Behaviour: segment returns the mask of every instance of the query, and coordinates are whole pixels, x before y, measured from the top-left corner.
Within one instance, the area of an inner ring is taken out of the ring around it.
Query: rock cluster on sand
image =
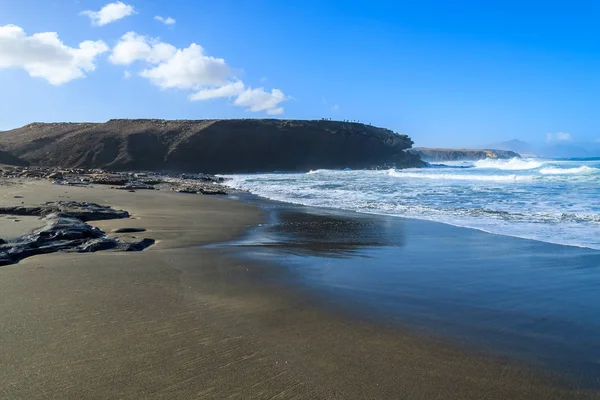
[[[40,216],[46,222],[45,226],[29,234],[24,235],[13,240],[0,240],[0,265],[14,264],[23,259],[34,255],[51,253],[59,251],[92,252],[103,250],[140,251],[153,244],[154,240],[146,237],[140,241],[126,242],[116,238],[109,238],[101,229],[87,225],[87,221],[128,218],[129,214],[125,211],[112,209],[113,208],[92,203],[82,202],[62,201],[60,202],[53,202],[38,206],[24,206],[4,207],[0,208],[0,215]]]
[[[47,179],[61,185],[106,185],[115,189],[132,191],[141,190],[172,190],[178,192],[211,195],[226,195],[231,190],[222,185],[224,178],[202,173],[198,174],[170,174],[151,172],[121,172],[107,171],[100,169],[58,168],[5,166],[0,168],[0,178],[39,179]]]

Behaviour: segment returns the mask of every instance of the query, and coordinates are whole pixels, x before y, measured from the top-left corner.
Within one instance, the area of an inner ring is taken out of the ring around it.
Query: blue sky
[[[111,118],[158,118],[181,119],[226,118],[328,118],[358,120],[409,134],[419,146],[469,146],[516,138],[532,142],[592,143],[600,140],[600,2],[483,1],[356,1],[270,0],[236,1],[124,0],[122,6],[134,11],[113,21],[99,23],[100,14],[81,14],[86,10],[99,13],[111,0],[2,0],[0,8],[0,62],[0,131],[35,121],[104,121]],[[57,44],[46,36],[30,38],[42,32],[55,32],[66,49],[48,50]],[[92,52],[70,52],[85,41],[93,41]],[[175,23],[165,24],[154,17],[173,18]]]

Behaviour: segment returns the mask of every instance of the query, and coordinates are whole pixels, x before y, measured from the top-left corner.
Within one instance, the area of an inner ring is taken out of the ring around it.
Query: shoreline
[[[268,218],[262,210],[237,200],[161,192],[126,192],[101,188],[66,188],[45,183],[21,190],[25,203],[35,196],[36,203],[62,196],[109,205],[130,212],[135,219],[91,223],[107,231],[125,225],[144,228],[157,244],[139,253],[55,254],[31,257],[14,265],[0,268],[0,343],[6,354],[0,361],[0,395],[12,398],[222,398],[226,397],[337,398],[523,398],[598,398],[591,392],[565,387],[513,362],[483,356],[393,328],[389,329],[325,310],[317,299],[292,289],[277,279],[278,270],[265,263],[234,258],[228,249],[200,246],[237,239]]]
[[[519,161],[515,166],[511,163],[489,160],[485,164],[469,163],[469,168],[458,168],[451,166],[410,170],[366,171],[322,170],[304,174],[274,174],[222,175],[232,180],[225,183],[231,187],[247,190],[274,200],[319,207],[328,207],[378,215],[390,215],[444,223],[502,235],[599,250],[600,244],[597,239],[598,215],[593,196],[600,170],[600,164],[592,162],[532,161]],[[582,194],[572,199],[561,193],[562,188]]]
[[[503,237],[546,244],[548,245],[569,247],[591,251],[600,253],[600,249],[579,245],[546,241],[538,239],[488,231],[482,228],[473,227],[455,224],[448,222],[412,217],[408,217],[396,214],[380,213],[371,212],[340,208],[309,205],[301,203],[295,203],[290,201],[276,200],[272,199],[256,194],[242,190],[234,189],[239,191],[228,195],[228,198],[232,198],[250,204],[260,204],[277,203],[299,208],[306,208],[318,210],[324,210],[333,212],[363,215],[377,217],[388,217],[411,221],[443,225],[461,229],[472,230],[491,235]],[[226,186],[231,189],[233,188]]]

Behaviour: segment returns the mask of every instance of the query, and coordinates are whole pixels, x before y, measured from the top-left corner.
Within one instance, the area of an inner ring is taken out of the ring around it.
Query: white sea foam
[[[543,161],[535,159],[529,159],[513,158],[508,160],[498,159],[488,159],[476,161],[474,164],[475,168],[495,169],[516,171],[517,170],[526,170],[535,169],[540,167],[545,164]]]
[[[549,167],[540,169],[539,173],[546,175],[580,175],[578,174],[585,175],[599,173],[600,169],[591,167],[585,165],[580,167],[570,168],[563,168]]]
[[[515,174],[503,175],[484,175],[462,174],[436,173],[420,173],[406,172],[394,170],[388,171],[388,175],[399,178],[412,178],[436,180],[448,180],[471,181],[507,182],[527,181],[531,181],[536,177],[529,175],[519,175]]]

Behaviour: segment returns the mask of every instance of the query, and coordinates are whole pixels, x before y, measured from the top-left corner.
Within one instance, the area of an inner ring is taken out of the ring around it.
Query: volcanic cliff
[[[135,170],[222,173],[242,173],[280,171],[305,171],[321,168],[370,168],[382,166],[417,167],[426,165],[417,156],[406,152],[413,144],[410,138],[385,129],[357,123],[322,120],[286,120],[264,119],[212,120],[126,120],[122,119],[99,123],[34,123],[0,134],[0,149],[12,163],[26,163],[30,165],[93,168],[103,168],[115,170]]]

